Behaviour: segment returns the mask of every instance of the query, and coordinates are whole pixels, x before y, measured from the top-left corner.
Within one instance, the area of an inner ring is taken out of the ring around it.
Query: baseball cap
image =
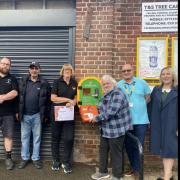
[[[33,66],[40,68],[40,64],[36,61],[34,61],[30,63],[29,67],[35,67]]]

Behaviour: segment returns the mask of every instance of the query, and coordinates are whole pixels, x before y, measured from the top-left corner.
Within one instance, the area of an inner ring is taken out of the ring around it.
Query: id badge
[[[133,103],[131,102],[129,102],[129,107],[133,107]]]

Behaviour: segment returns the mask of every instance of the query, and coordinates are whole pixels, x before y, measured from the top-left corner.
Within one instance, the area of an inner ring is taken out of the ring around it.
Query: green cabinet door
[[[77,94],[78,94],[77,98],[78,102],[78,106],[85,105],[95,105],[97,106],[103,94],[101,84],[99,79],[95,77],[87,77],[83,79],[78,83],[78,90]]]

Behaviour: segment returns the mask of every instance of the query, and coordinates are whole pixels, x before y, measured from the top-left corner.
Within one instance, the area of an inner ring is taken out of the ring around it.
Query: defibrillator
[[[86,77],[82,79],[81,80],[78,84],[77,93],[77,104],[80,110],[80,114],[83,122],[85,122],[89,123],[93,117],[94,116],[98,115],[98,111],[97,107],[103,95],[102,87],[100,81],[100,79],[96,77]]]

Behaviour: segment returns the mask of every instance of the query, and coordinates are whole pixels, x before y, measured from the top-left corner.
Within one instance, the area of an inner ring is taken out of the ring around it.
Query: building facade
[[[137,50],[137,37],[168,37],[168,65],[172,66],[171,59],[171,52],[172,48],[171,39],[178,36],[178,32],[142,32],[142,2],[160,2],[157,0],[77,0],[55,0],[31,1],[15,0],[4,1],[0,0],[0,30],[0,56],[10,56],[13,60],[12,72],[20,78],[26,72],[28,63],[34,59],[38,59],[42,65],[42,73],[50,82],[59,75],[59,68],[65,63],[71,63],[75,68],[75,72],[77,80],[81,79],[88,76],[95,76],[100,77],[105,74],[110,74],[117,80],[121,79],[120,68],[126,63],[131,63],[136,70]],[[96,125],[82,123],[78,112],[76,112],[75,146],[73,159],[77,162],[86,162],[90,163],[98,161],[99,133]],[[50,127],[44,127],[44,143],[42,143],[42,155],[50,159]],[[149,153],[149,132],[147,132],[145,143],[144,158],[147,163],[152,164],[160,162],[158,158]],[[14,150],[18,154],[19,149],[19,143],[18,138],[20,135],[18,124],[15,145]],[[175,2],[170,0],[164,0],[164,2]],[[147,82],[152,83],[152,79]],[[3,151],[2,145],[0,151]],[[2,20],[6,17],[6,21]]]

